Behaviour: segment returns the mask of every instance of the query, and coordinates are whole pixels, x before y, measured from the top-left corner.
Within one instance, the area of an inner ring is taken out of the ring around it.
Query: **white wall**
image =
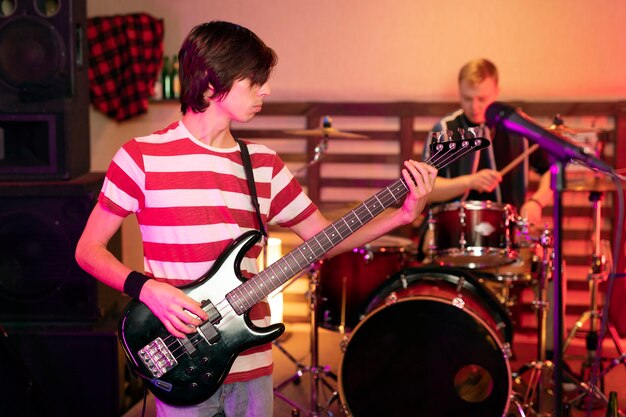
[[[88,0],[88,12],[90,16],[144,11],[165,20],[165,50],[170,54],[176,53],[184,36],[195,24],[215,19],[229,20],[249,27],[278,52],[281,61],[273,79],[274,97],[278,100],[422,100],[456,98],[455,78],[459,67],[470,58],[484,56],[494,59],[501,71],[504,96],[517,99],[613,99],[626,97],[626,0],[389,0],[385,1],[351,0],[230,0],[226,1],[206,0]]]
[[[549,101],[622,100],[626,98],[626,0],[368,0],[177,0],[87,0],[89,16],[146,12],[165,21],[164,50],[169,55],[175,54],[188,31],[196,24],[215,19],[228,20],[250,28],[279,53],[279,64],[271,80],[273,101],[390,101],[405,100],[428,101],[456,99],[456,78],[459,67],[469,59],[480,56],[491,58],[500,68],[503,100],[544,100]],[[178,109],[171,105],[152,105],[148,114],[119,124],[92,110],[91,123],[92,171],[104,171],[116,149],[128,138],[153,131],[178,118]],[[140,254],[128,255],[139,244],[134,226],[125,225],[125,258],[140,265]]]
[[[164,50],[169,55],[176,54],[183,38],[195,24],[215,19],[229,20],[250,28],[276,50],[279,56],[279,64],[271,80],[273,101],[337,101],[456,100],[456,78],[459,67],[470,58],[482,56],[492,59],[501,71],[502,100],[623,100],[626,95],[626,0],[549,0],[396,0],[378,1],[356,0],[230,0],[226,1],[206,0],[87,0],[89,16],[146,12],[165,21]],[[91,111],[92,170],[104,170],[119,142],[134,135],[160,128],[164,121],[177,119],[177,109],[154,106],[147,115],[119,124]]]

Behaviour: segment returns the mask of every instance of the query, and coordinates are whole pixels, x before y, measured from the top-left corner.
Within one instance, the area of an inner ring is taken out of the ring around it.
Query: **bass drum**
[[[354,417],[385,416],[500,417],[507,414],[512,390],[512,382],[509,357],[512,340],[512,328],[507,312],[493,295],[478,283],[477,272],[447,267],[422,267],[405,269],[392,276],[371,298],[364,317],[355,328],[345,346],[339,369],[339,385],[340,397],[347,412]]]

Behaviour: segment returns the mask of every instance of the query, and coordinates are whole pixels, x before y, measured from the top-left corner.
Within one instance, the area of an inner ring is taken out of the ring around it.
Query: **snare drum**
[[[517,245],[518,258],[510,264],[480,269],[483,273],[481,276],[481,283],[493,293],[509,311],[514,325],[521,325],[523,314],[520,303],[519,303],[523,296],[523,292],[528,288],[535,286],[542,272],[543,254],[543,249],[539,243],[533,242],[529,239],[525,240],[520,239],[521,245]]]
[[[319,326],[332,330],[345,331],[355,327],[359,319],[359,315],[368,296],[392,274],[404,267],[410,256],[414,255],[413,244],[411,240],[400,237],[390,236],[384,236],[368,244],[335,256],[322,262],[319,277],[319,299],[317,313]]]
[[[455,202],[437,206],[430,210],[429,217],[429,227],[432,233],[432,242],[429,248],[433,262],[443,266],[459,266],[471,268],[482,268],[508,264],[515,261],[517,254],[513,247],[515,236],[513,231],[515,214],[514,208],[508,204],[502,204],[489,201],[466,201],[464,202]]]
[[[530,243],[516,249],[517,257],[513,262],[505,265],[499,265],[491,267],[480,268],[481,271],[488,272],[493,279],[499,282],[506,282],[529,283],[536,281],[540,266],[541,261],[540,256],[541,248],[538,243]]]

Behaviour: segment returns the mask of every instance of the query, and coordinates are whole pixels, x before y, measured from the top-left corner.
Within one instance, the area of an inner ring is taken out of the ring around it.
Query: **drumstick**
[[[501,170],[498,172],[503,176],[518,165],[525,157],[529,155],[536,150],[539,146],[538,144],[534,144],[513,160],[506,166]]]

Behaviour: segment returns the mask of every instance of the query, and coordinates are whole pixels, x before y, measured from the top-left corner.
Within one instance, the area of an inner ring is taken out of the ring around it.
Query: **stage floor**
[[[308,367],[310,363],[310,326],[305,323],[288,323],[286,332],[279,340],[280,345],[286,352],[281,351],[275,344],[274,348],[275,370],[274,375],[275,387],[294,376],[299,367]],[[319,333],[319,365],[326,368],[330,375],[324,378],[331,389],[322,386],[318,393],[318,403],[322,405],[321,416],[341,416],[339,409],[340,398],[333,397],[333,392],[340,388],[333,375],[338,375],[343,353],[341,347],[344,336],[338,332],[320,328]],[[274,417],[291,417],[293,408],[301,408],[300,416],[310,416],[310,374],[305,371],[297,383],[287,382],[280,391],[285,399],[275,396]],[[512,372],[518,371],[521,366],[536,359],[537,347],[535,334],[514,334],[514,346],[515,358],[509,361]],[[609,391],[617,391],[620,409],[624,411],[626,403],[626,366],[621,364],[606,374],[604,391],[608,397]],[[575,337],[568,349],[564,359],[574,373],[580,372],[581,359],[585,356],[584,337]],[[603,345],[604,357],[615,358],[617,354],[612,342],[609,338]],[[141,404],[137,404],[122,417],[141,417]],[[151,417],[155,415],[152,396],[148,396],[148,400],[145,417]],[[592,410],[591,417],[604,417],[606,412],[604,406]],[[587,411],[572,407],[572,416],[577,417],[587,416]],[[575,395],[575,391],[569,391],[567,384],[563,390],[568,399]],[[546,404],[550,405],[551,397],[543,397]],[[524,414],[515,413],[510,416],[520,417]],[[517,391],[515,384],[511,383],[512,390]],[[548,406],[546,413],[552,409]],[[621,342],[626,345],[626,340]],[[381,356],[386,354],[381,351]]]

